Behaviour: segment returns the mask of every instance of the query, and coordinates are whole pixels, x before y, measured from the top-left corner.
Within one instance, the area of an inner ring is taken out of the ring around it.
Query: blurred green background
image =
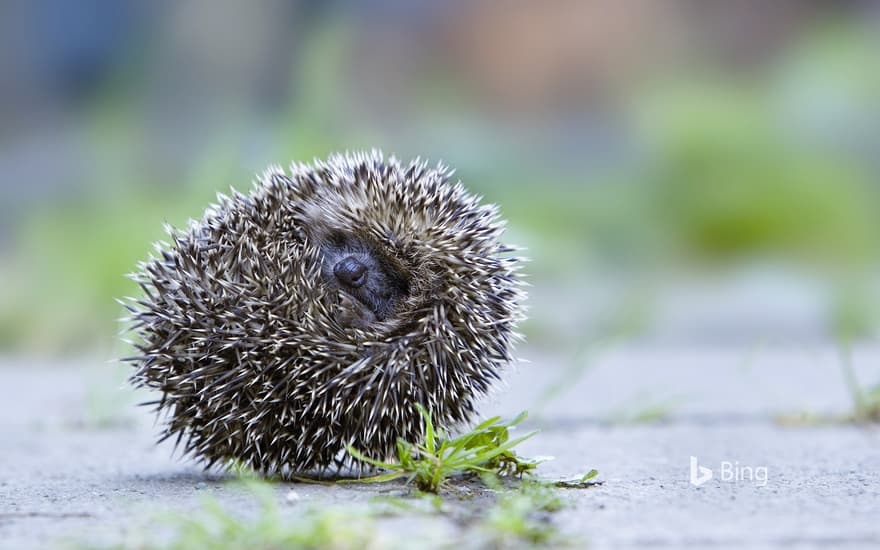
[[[765,338],[812,340],[874,336],[880,250],[880,12],[868,2],[760,1],[703,2],[597,1],[162,2],[41,0],[0,5],[0,118],[0,353],[57,356],[117,353],[120,308],[114,299],[138,292],[125,277],[164,235],[163,222],[179,225],[200,215],[218,192],[244,189],[269,164],[324,157],[330,152],[376,147],[405,159],[418,155],[450,164],[468,187],[500,205],[510,223],[508,239],[528,247],[532,318],[524,327],[531,345],[575,353],[585,339],[624,333],[644,339],[702,344],[750,344]]]

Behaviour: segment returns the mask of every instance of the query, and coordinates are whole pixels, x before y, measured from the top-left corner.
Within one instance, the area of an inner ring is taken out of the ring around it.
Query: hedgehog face
[[[407,278],[395,264],[393,260],[384,256],[375,245],[370,245],[368,240],[336,231],[332,233],[321,246],[323,259],[321,271],[324,283],[339,293],[338,311],[336,319],[344,327],[368,328],[378,321],[386,321],[394,312],[396,307],[407,294],[409,285]]]
[[[477,398],[486,393],[511,359],[524,296],[518,274],[519,261],[501,241],[503,227],[496,208],[449,181],[450,171],[418,161],[405,165],[376,153],[335,156],[312,165],[294,164],[289,175],[276,168],[264,173],[251,193],[223,197],[186,231],[171,231],[172,243],[159,245],[157,255],[141,265],[135,277],[145,295],[127,303],[140,354],[127,360],[135,366],[132,383],[162,393],[154,403],[166,420],[164,437],[175,437],[188,453],[210,464],[236,462],[267,473],[286,473],[353,465],[345,450],[350,444],[371,458],[384,459],[393,454],[398,438],[416,442],[423,434],[417,403],[431,411],[435,425],[447,430],[472,418]]]

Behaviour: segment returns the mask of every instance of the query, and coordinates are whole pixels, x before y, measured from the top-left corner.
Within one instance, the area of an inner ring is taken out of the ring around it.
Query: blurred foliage
[[[191,185],[170,190],[133,185],[124,185],[101,194],[59,204],[50,204],[29,218],[19,231],[17,255],[14,259],[16,269],[10,271],[5,289],[16,289],[3,295],[0,311],[0,343],[24,351],[50,354],[76,352],[91,349],[97,344],[105,348],[113,345],[123,310],[113,299],[138,294],[139,288],[125,276],[152,252],[152,244],[165,238],[163,221],[181,227],[188,219],[199,217],[217,189],[225,189],[226,174],[219,176],[211,164],[193,172]],[[220,170],[229,169],[219,162]]]
[[[128,534],[128,539],[112,546],[99,546],[87,543],[78,546],[83,549],[88,548],[154,550],[185,550],[197,548],[215,550],[251,548],[268,550],[359,549],[365,550],[390,547],[376,532],[375,518],[369,509],[338,506],[312,506],[292,513],[277,502],[272,485],[256,480],[246,480],[242,483],[259,503],[259,511],[254,518],[242,518],[238,510],[229,510],[210,494],[202,499],[201,505],[188,514],[164,512],[150,528]]]
[[[646,183],[653,211],[648,215],[657,220],[678,248],[705,260],[734,259],[745,254],[795,258],[825,264],[842,263],[848,266],[873,260],[877,250],[874,237],[878,226],[876,190],[852,161],[801,146],[775,125],[772,115],[750,98],[734,97],[722,90],[677,93],[656,105],[646,135],[653,137],[653,158],[639,179]]]
[[[770,78],[744,84],[691,75],[672,77],[670,85],[653,85],[633,101],[628,117],[634,122],[625,159],[599,173],[564,166],[505,141],[507,131],[475,117],[435,154],[463,168],[457,175],[469,186],[501,205],[504,216],[511,221],[511,240],[526,245],[533,260],[527,269],[535,279],[575,277],[595,265],[639,271],[741,262],[753,258],[769,258],[849,276],[876,268],[879,216],[876,158],[859,148],[876,136],[880,81],[874,40],[844,27],[806,39],[775,67]],[[68,202],[55,201],[32,213],[16,232],[11,253],[0,265],[0,349],[56,354],[112,345],[122,310],[112,299],[138,292],[124,276],[151,252],[150,243],[164,238],[163,221],[179,226],[201,214],[216,192],[226,192],[232,183],[242,190],[265,159],[311,159],[338,150],[378,147],[407,154],[413,135],[389,136],[344,110],[346,29],[331,25],[314,33],[298,66],[297,92],[283,115],[273,122],[257,159],[247,156],[240,136],[249,132],[248,124],[232,115],[220,136],[211,136],[183,182],[161,182],[162,166],[145,169],[139,155],[145,137],[125,98],[132,83],[116,84],[91,111],[83,137],[103,159],[93,191]],[[451,105],[437,100],[438,91],[427,83],[413,91],[426,96],[414,103],[433,112],[422,113],[421,143],[437,143],[432,121],[442,120]],[[873,315],[857,290],[848,289],[831,321],[853,331]]]

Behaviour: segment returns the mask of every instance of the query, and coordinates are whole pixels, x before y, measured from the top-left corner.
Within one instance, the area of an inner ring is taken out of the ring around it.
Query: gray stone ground
[[[520,365],[507,386],[484,403],[484,416],[531,410],[530,426],[543,430],[520,448],[525,455],[553,455],[556,459],[540,466],[544,476],[571,474],[597,467],[603,484],[586,490],[560,490],[571,505],[551,518],[559,528],[596,548],[684,547],[723,548],[880,548],[880,429],[840,424],[781,425],[776,418],[786,413],[845,414],[852,406],[835,351],[829,348],[769,347],[748,351],[654,346],[589,353],[574,359],[522,352],[531,362]],[[0,548],[52,548],[73,540],[104,543],[151,529],[158,510],[188,514],[206,493],[245,515],[254,513],[256,502],[238,485],[171,456],[171,445],[155,446],[149,412],[131,407],[129,394],[119,389],[118,367],[99,364],[31,364],[10,359],[0,363],[4,398],[0,407]],[[307,502],[350,504],[366,501],[378,494],[400,494],[400,486],[278,484],[279,502],[293,488],[301,498],[283,509],[293,515]],[[389,541],[409,532],[417,541],[450,539],[460,527],[452,520],[419,518],[380,520],[379,528]],[[854,364],[863,380],[877,382],[880,348],[858,350]],[[767,469],[767,481],[721,479],[721,462]],[[689,484],[689,459],[694,456],[716,476],[699,488]],[[659,422],[638,421],[662,416]]]

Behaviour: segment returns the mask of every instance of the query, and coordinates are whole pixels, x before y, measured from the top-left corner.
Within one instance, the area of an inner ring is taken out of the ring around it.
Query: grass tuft
[[[396,462],[388,462],[372,459],[351,446],[347,447],[348,453],[356,460],[389,471],[384,474],[358,480],[362,482],[381,482],[404,478],[422,491],[436,493],[453,477],[469,474],[493,474],[503,476],[519,476],[533,471],[540,462],[516,456],[513,448],[538,433],[533,431],[511,440],[509,431],[526,419],[528,413],[524,412],[511,421],[503,422],[500,417],[490,418],[462,435],[452,438],[434,428],[431,413],[420,405],[416,405],[424,423],[424,440],[420,443],[412,443],[398,439]]]

